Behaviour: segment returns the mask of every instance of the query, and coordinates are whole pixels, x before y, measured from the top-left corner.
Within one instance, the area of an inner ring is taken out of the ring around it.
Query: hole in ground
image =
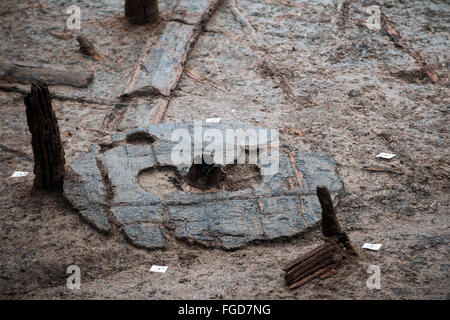
[[[185,182],[191,186],[204,191],[220,191],[218,190],[234,191],[246,189],[260,183],[262,178],[259,167],[257,165],[245,163],[243,164],[238,164],[236,160],[234,164],[224,166],[213,163],[209,165],[202,155],[202,163],[198,164],[193,163],[188,172],[184,178]]]
[[[145,145],[154,143],[156,141],[156,137],[147,133],[148,132],[141,131],[139,132],[132,133],[126,136],[126,142],[130,144],[141,145]]]
[[[223,166],[205,161],[205,156],[202,156],[202,163],[198,164],[193,163],[186,175],[182,176],[178,173],[176,167],[172,166],[160,166],[148,168],[140,171],[137,178],[139,184],[143,189],[160,197],[180,190],[195,192],[199,191],[204,192],[233,191],[244,190],[260,183],[262,179],[260,168],[256,165],[248,163],[248,154],[246,151],[246,159],[244,164],[238,164],[236,159],[233,164]]]
[[[125,142],[126,143],[137,145],[148,145],[154,143],[157,139],[156,137],[145,132],[141,131],[142,132],[137,132],[127,135]],[[118,141],[110,143],[105,143],[101,142],[99,143],[100,149],[100,153],[103,153],[124,143],[123,141]]]

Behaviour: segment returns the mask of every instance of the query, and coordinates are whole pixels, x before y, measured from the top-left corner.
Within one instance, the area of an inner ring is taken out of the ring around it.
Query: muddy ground
[[[223,3],[203,27],[198,40],[188,56],[185,72],[171,98],[162,122],[198,120],[214,117],[278,129],[281,133],[281,143],[325,151],[336,161],[344,186],[339,198],[338,215],[354,245],[359,248],[366,242],[384,244],[379,251],[360,250],[360,262],[343,268],[333,277],[314,281],[294,291],[285,288],[282,269],[288,262],[322,242],[320,228],[316,226],[297,238],[252,244],[236,251],[209,249],[170,240],[165,251],[146,251],[101,234],[80,220],[76,211],[60,196],[32,192],[33,173],[19,179],[10,177],[15,170],[33,172],[33,157],[20,87],[0,89],[0,231],[0,297],[6,299],[450,299],[449,265],[449,151],[448,147],[450,7],[447,1],[422,1],[228,0]],[[61,95],[53,104],[58,120],[68,162],[111,133],[104,126],[104,118],[112,109],[121,83],[125,80],[146,40],[152,33],[152,26],[129,27],[124,20],[122,1],[76,2],[85,14],[80,33],[89,37],[108,59],[100,63],[78,53],[75,34],[66,39],[55,37],[46,31],[64,32],[65,10],[73,1],[5,1],[0,4],[0,57],[36,62],[77,64],[95,71],[97,79],[88,90],[51,86],[50,91]],[[369,15],[363,9],[372,4],[379,6],[412,51],[408,52],[396,45],[385,30],[371,30],[364,24]],[[81,267],[81,290],[66,289],[66,269],[71,263]],[[381,290],[371,290],[366,287],[368,265],[378,265],[381,270]],[[440,79],[436,84],[427,76],[411,52],[417,52]],[[148,272],[152,264],[169,266],[165,274]],[[380,151],[397,154],[391,161],[375,158]],[[160,1],[163,14],[169,10],[175,1]],[[240,17],[232,13],[232,6],[239,9]]]

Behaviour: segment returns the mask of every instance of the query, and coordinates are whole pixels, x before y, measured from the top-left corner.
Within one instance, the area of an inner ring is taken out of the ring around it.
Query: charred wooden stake
[[[331,196],[326,186],[317,186],[316,189],[318,198],[322,208],[322,219],[321,221],[322,233],[325,238],[333,238],[337,240],[347,249],[352,252],[356,254],[356,252],[351,245],[350,240],[347,234],[342,231],[334,206],[332,202]]]
[[[158,21],[159,17],[158,0],[125,0],[125,17],[130,23],[140,25],[138,24],[154,23]]]
[[[65,160],[63,147],[60,138],[58,123],[52,108],[50,95],[47,86],[44,82],[36,81],[31,84],[31,93],[27,94],[24,100],[26,107],[26,112],[28,127],[32,137],[32,146],[34,157],[34,172],[35,176],[34,185],[35,189],[53,190],[57,191],[62,190],[63,182]]]
[[[285,279],[290,289],[294,289],[301,286],[318,277],[324,278],[334,273],[336,269],[340,266],[345,258],[358,255],[354,250],[346,233],[342,231],[328,189],[324,186],[317,186],[317,193],[322,209],[322,219],[321,224],[322,228],[322,232],[325,238],[325,243],[321,245],[293,261],[284,268],[285,273]]]

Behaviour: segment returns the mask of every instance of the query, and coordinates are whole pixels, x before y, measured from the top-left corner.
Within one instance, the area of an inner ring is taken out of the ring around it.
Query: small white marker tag
[[[11,175],[12,178],[19,177],[24,177],[24,176],[28,175],[28,172],[16,171]]]
[[[375,244],[365,243],[362,247],[362,248],[371,250],[375,250],[376,251],[380,249],[382,245],[383,244]]]
[[[154,272],[165,273],[168,267],[166,266],[162,266],[152,265],[151,269],[149,270],[152,272]]]
[[[217,123],[221,121],[221,118],[208,118],[207,117],[206,122],[212,122]]]
[[[386,159],[391,159],[396,156],[395,154],[387,153],[382,152],[382,153],[377,154],[376,157]]]

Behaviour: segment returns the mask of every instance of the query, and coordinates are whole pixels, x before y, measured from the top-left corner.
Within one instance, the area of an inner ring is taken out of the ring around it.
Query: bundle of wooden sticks
[[[285,277],[286,282],[290,289],[295,289],[305,284],[318,277],[325,278],[333,275],[346,258],[356,257],[357,253],[352,246],[346,233],[342,231],[341,227],[337,218],[336,212],[332,202],[330,194],[326,186],[317,186],[317,193],[322,209],[322,220],[321,222],[322,232],[325,238],[325,243],[296,259],[287,265],[283,270],[286,272]]]

